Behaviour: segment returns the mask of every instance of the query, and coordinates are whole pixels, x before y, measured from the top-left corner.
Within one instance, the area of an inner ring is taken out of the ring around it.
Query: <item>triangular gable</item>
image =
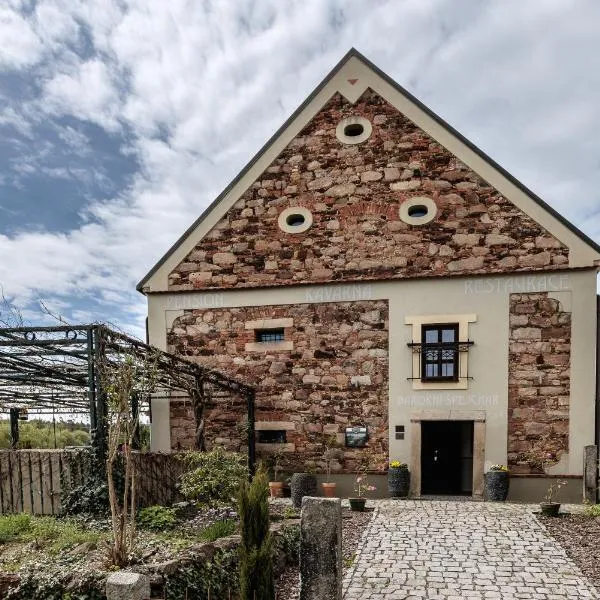
[[[352,49],[221,194],[174,245],[138,285],[138,290],[143,292],[168,291],[168,275],[217,224],[255,181],[326,104],[338,93],[351,103],[355,103],[369,88],[379,95],[486,181],[500,193],[569,249],[569,268],[592,267],[600,258],[600,246],[594,242],[477,148],[359,53]]]

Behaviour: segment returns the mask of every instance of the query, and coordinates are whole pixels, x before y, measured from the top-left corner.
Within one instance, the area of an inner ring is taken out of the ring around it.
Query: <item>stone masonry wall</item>
[[[168,335],[168,350],[193,361],[219,370],[257,386],[256,422],[280,421],[293,424],[288,431],[283,466],[290,470],[309,469],[324,470],[323,443],[328,436],[335,436],[342,444],[346,426],[368,425],[370,438],[369,446],[379,455],[379,461],[372,465],[374,471],[384,467],[388,452],[388,308],[386,300],[221,309],[189,310],[175,321]],[[220,402],[215,409],[219,415],[218,420],[206,415],[207,440],[236,450],[244,445],[241,435],[245,421],[245,407]],[[245,323],[253,320],[291,318],[294,325],[285,329],[285,341],[293,343],[293,350],[246,351],[246,344],[255,342],[254,330],[245,328]],[[182,405],[174,405],[171,414],[176,417],[174,440],[184,446],[193,440],[193,418],[190,411],[188,418],[191,425],[186,432]],[[343,448],[343,458],[333,465],[336,472],[353,472],[364,451]]]
[[[569,250],[373,91],[368,90],[353,106],[337,93],[267,169],[220,222],[169,275],[169,287],[172,291],[200,289],[267,286],[334,281],[349,281],[515,271],[529,271],[566,268]],[[409,226],[399,219],[398,207],[405,199],[424,195],[437,203],[437,217],[427,225]],[[371,137],[359,145],[344,145],[336,139],[335,128],[341,119],[355,115],[367,117],[374,127]],[[277,226],[278,213],[291,206],[305,206],[313,212],[313,226],[301,234],[283,233]]]
[[[569,420],[571,313],[564,310],[558,300],[549,297],[548,293],[510,294],[509,384],[508,427],[508,460],[512,473],[543,473],[543,466],[539,459],[544,456],[548,459],[547,466],[556,464],[569,447]]]

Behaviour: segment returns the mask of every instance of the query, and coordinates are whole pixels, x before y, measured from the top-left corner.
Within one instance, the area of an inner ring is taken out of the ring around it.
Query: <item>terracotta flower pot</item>
[[[283,496],[283,482],[275,481],[271,481],[273,482],[269,482],[269,488],[271,497],[275,498],[279,498]]]
[[[554,517],[558,517],[560,509],[561,503],[553,502],[541,502],[540,505],[540,509],[543,516]]]
[[[350,498],[349,501],[351,510],[353,511],[362,512],[364,511],[366,503],[366,498]]]
[[[328,482],[327,482],[320,483],[324,493],[325,498],[326,497],[336,497],[336,489],[337,485],[336,483]]]

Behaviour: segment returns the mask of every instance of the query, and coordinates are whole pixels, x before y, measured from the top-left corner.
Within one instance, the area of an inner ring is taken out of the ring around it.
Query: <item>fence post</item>
[[[342,600],[342,535],[341,500],[337,498],[304,497],[302,502],[301,519],[300,564],[300,600]]]
[[[598,491],[598,446],[592,445],[584,446],[583,485],[583,501],[588,502],[592,504],[596,504]]]
[[[106,594],[107,600],[149,600],[151,592],[150,589],[150,580],[146,575],[130,572],[117,572],[110,575],[107,580],[106,587]]]

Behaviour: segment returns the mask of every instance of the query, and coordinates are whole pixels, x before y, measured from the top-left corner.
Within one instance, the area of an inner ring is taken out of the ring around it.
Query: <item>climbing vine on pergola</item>
[[[254,408],[255,391],[253,387],[223,374],[158,349],[101,324],[41,327],[20,327],[0,328],[0,413],[9,413],[11,420],[11,437],[14,448],[18,442],[18,418],[23,409],[42,414],[88,414],[90,420],[91,444],[104,453],[106,446],[106,395],[103,386],[103,370],[129,359],[143,365],[151,359],[155,366],[157,390],[151,397],[188,397],[193,408],[196,425],[195,447],[199,450],[205,449],[205,407],[215,393],[228,392],[244,397],[247,403],[249,435],[248,440],[249,465],[252,471],[255,463]],[[134,396],[131,400],[133,413],[148,409],[151,398]]]

